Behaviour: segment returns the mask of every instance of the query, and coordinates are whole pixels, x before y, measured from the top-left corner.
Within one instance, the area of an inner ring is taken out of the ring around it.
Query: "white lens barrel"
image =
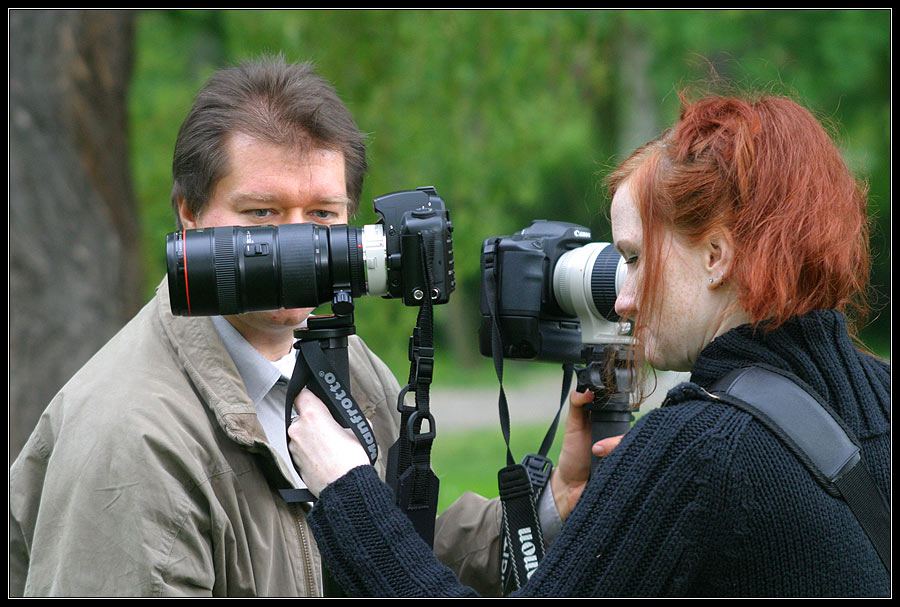
[[[382,224],[371,224],[362,226],[362,242],[364,265],[366,273],[367,294],[371,296],[382,296],[388,293],[386,240]]]
[[[587,343],[625,343],[628,339],[618,325],[614,310],[615,298],[624,283],[626,268],[621,257],[609,243],[596,242],[586,244],[563,254],[558,260],[553,273],[554,296],[563,310],[578,317],[582,327],[582,342]],[[601,253],[608,258],[604,264],[596,264]]]

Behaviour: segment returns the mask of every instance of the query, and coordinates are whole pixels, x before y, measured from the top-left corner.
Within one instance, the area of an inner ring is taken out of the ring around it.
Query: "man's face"
[[[348,220],[348,205],[343,154],[337,151],[313,148],[301,154],[294,148],[265,143],[247,135],[237,133],[230,136],[226,144],[228,159],[226,174],[215,184],[208,203],[199,214],[191,214],[181,202],[178,211],[186,229],[234,225],[249,226],[313,222],[322,225],[346,224]],[[252,344],[255,338],[270,334],[273,339],[298,326],[309,316],[311,308],[248,313],[228,318]]]

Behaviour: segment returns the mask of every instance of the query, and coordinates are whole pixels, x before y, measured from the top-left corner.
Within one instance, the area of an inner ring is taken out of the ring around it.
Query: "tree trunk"
[[[9,447],[11,460],[17,454],[45,406],[62,385],[135,312],[139,303],[141,279],[136,209],[128,163],[127,130],[127,88],[132,67],[133,13],[125,11],[16,10],[9,13],[9,123],[10,353]]]
[[[642,32],[626,19],[623,19],[616,39],[617,69],[620,81],[619,129],[617,140],[621,160],[627,158],[634,150],[656,137],[659,133],[659,122],[658,109],[660,100],[654,95],[652,79],[649,72],[652,55],[652,49]]]

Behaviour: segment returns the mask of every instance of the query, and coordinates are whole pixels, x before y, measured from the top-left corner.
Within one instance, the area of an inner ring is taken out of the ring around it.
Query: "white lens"
[[[587,244],[567,252],[559,258],[553,272],[553,283],[554,295],[561,308],[567,313],[577,316],[582,326],[582,339],[584,343],[607,343],[623,341],[620,330],[616,324],[617,316],[614,311],[615,299],[624,281],[626,268],[622,258],[610,243],[596,242]]]
[[[554,293],[560,306],[568,313],[578,315],[582,312],[586,312],[608,318],[618,292],[617,275],[617,267],[613,266],[610,273],[609,263],[603,268],[598,269],[598,259],[603,252],[608,258],[611,250],[616,254],[612,260],[615,264],[620,257],[614,249],[607,251],[611,244],[602,242],[595,242],[586,244],[563,254],[559,259],[554,269],[553,277]]]
[[[387,279],[387,260],[386,241],[382,224],[363,225],[362,232],[362,242],[364,265],[366,272],[367,294],[371,296],[381,296],[387,294],[388,290]]]

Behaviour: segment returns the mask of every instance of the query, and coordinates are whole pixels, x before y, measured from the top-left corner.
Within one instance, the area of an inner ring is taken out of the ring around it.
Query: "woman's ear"
[[[733,268],[734,262],[735,248],[733,236],[729,230],[722,228],[711,233],[704,239],[705,255],[705,268],[709,276],[709,283],[712,288],[716,288],[728,279]]]

